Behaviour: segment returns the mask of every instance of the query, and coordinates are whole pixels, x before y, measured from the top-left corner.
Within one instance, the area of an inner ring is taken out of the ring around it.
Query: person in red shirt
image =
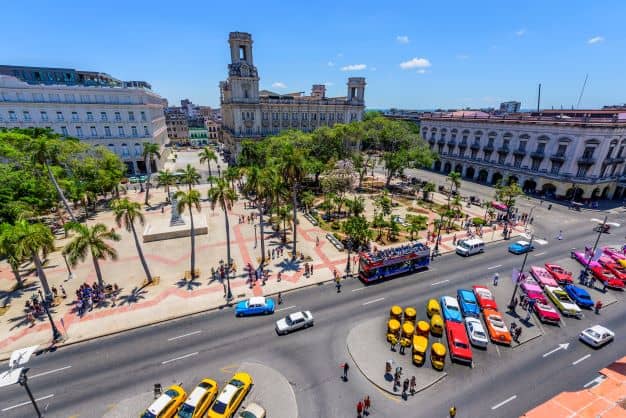
[[[361,401],[360,400],[357,404],[356,409],[357,407],[357,417],[360,418],[362,417],[363,407],[363,402]]]

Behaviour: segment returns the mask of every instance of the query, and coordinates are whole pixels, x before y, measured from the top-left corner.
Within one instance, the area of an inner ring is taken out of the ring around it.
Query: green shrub
[[[482,226],[486,224],[485,220],[483,218],[479,217],[474,217],[472,220],[472,224],[475,226]]]

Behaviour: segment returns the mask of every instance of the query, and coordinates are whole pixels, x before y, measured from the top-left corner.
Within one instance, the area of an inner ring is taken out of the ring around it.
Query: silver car
[[[472,345],[477,347],[486,348],[489,342],[489,338],[480,320],[476,318],[472,317],[466,317],[464,321],[468,336]]]
[[[293,331],[303,328],[307,328],[314,325],[314,320],[312,315],[310,311],[301,311],[292,313],[285,317],[277,321],[275,326],[277,334],[282,335],[287,334]]]
[[[615,335],[614,332],[602,326],[598,325],[595,325],[582,331],[579,335],[579,339],[585,343],[595,348],[600,347],[608,343],[613,340]]]

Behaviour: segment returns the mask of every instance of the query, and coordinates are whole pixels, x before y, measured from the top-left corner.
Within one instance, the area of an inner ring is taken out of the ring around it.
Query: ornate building
[[[283,95],[259,90],[259,76],[253,60],[252,45],[253,41],[250,34],[241,32],[230,32],[229,37],[231,60],[228,79],[220,83],[222,122],[222,134],[225,150],[232,160],[236,158],[240,150],[241,141],[248,139],[260,139],[287,129],[295,129],[310,131],[321,126],[331,126],[337,123],[345,123],[362,120],[365,105],[364,100],[365,79],[361,77],[353,77],[348,79],[347,97],[329,98],[325,96],[325,85],[314,85],[311,96],[305,96],[301,93],[287,94]]]

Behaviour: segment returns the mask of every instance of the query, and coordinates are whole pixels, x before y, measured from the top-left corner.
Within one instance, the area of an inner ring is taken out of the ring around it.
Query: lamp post
[[[525,224],[526,226],[529,222],[531,218],[532,220],[532,216],[534,209],[539,205],[535,204],[536,205],[532,206],[530,211],[527,217],[526,218]]]
[[[230,302],[233,298],[231,290],[230,281],[230,272],[232,264],[232,259],[229,258],[228,262],[226,266],[226,271],[227,287],[226,298],[227,302]]]
[[[21,370],[21,371],[18,382],[20,385],[24,387],[37,414],[37,417],[40,418],[42,417],[42,415],[27,383],[28,379],[26,373],[28,369],[25,368]]]
[[[345,270],[346,274],[346,278],[347,278],[352,275],[351,274],[351,257],[352,243],[352,239],[348,238],[346,245],[348,251],[347,258],[346,268]]]
[[[217,167],[218,173],[218,177],[221,177],[221,173],[220,169],[221,171],[221,167],[218,163]]]
[[[254,237],[255,241],[254,246],[255,250],[257,247],[257,226],[256,224],[252,225],[254,226]]]
[[[38,290],[39,295],[42,304],[50,322],[53,336],[53,342],[55,342],[59,341],[62,337],[62,335],[56,326],[53,320],[50,312],[48,308],[48,303],[44,298],[42,293],[41,290]]]
[[[519,271],[519,275],[515,279],[515,283],[513,292],[508,307],[511,311],[513,308],[513,301],[515,297],[519,284],[519,280],[523,272],[527,259],[528,255],[530,251],[530,247],[525,253],[521,267]],[[529,246],[532,246],[532,243],[534,239],[534,235],[531,235],[530,241],[529,242]]]
[[[443,214],[442,214],[439,220],[438,225],[438,230],[436,239],[435,244],[435,249],[434,247],[432,258],[439,255],[439,244],[443,222]]]

